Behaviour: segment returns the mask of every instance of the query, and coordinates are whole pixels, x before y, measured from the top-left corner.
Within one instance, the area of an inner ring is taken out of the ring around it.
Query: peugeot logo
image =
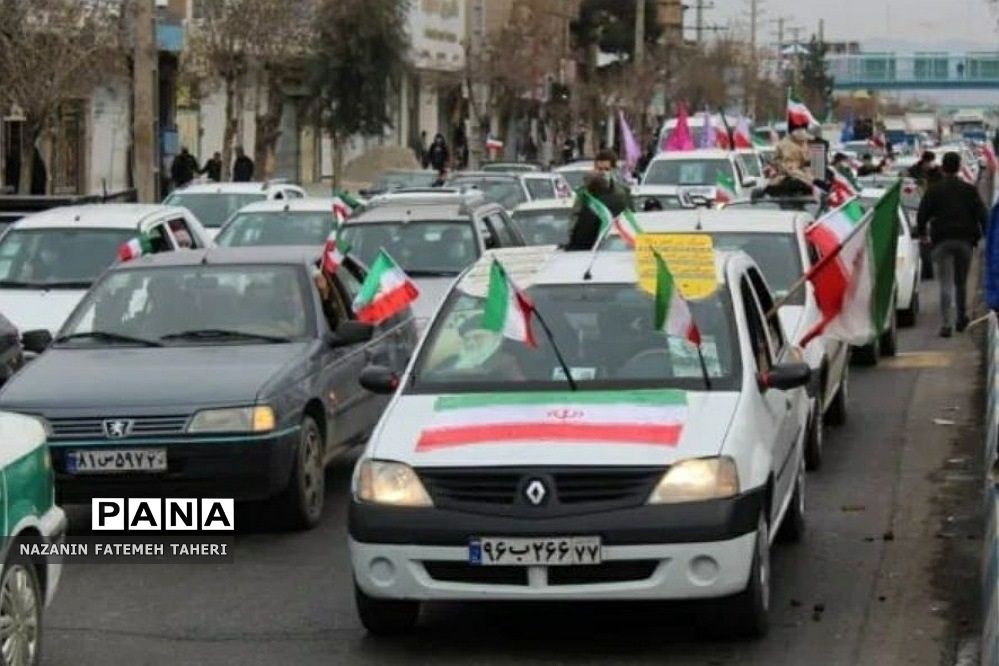
[[[104,434],[107,438],[116,439],[123,438],[127,436],[131,433],[134,421],[130,420],[104,420],[103,425]]]
[[[527,484],[524,490],[524,494],[527,500],[534,506],[541,506],[547,495],[547,490],[543,482],[538,479],[532,479]]]

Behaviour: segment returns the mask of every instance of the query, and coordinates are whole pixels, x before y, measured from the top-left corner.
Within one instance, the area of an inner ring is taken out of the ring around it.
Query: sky
[[[763,12],[759,24],[760,42],[776,42],[777,18],[785,16],[787,25],[804,28],[800,36],[804,39],[817,29],[819,18],[825,18],[825,33],[827,41],[861,41],[865,49],[892,48],[899,50],[966,49],[999,50],[999,3],[992,4],[987,0],[757,0]],[[748,26],[750,0],[710,0],[705,4],[715,6],[704,11],[705,24],[727,24],[731,21]],[[689,9],[686,20],[690,26],[694,20],[694,11]],[[694,0],[684,3],[694,5]],[[786,33],[788,40],[794,36]]]

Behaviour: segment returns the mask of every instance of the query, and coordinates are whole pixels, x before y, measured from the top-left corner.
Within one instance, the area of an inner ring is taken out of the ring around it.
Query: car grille
[[[659,560],[621,560],[605,562],[597,565],[580,565],[547,567],[548,586],[560,586],[631,582],[646,580],[653,575],[659,563]],[[528,568],[523,566],[478,566],[459,561],[424,561],[423,565],[428,575],[436,581],[485,585],[505,585],[528,586]]]
[[[588,510],[621,508],[643,504],[664,472],[664,467],[612,468],[421,468],[416,470],[437,507],[489,513],[543,517],[581,512]],[[525,490],[528,484],[535,479],[542,481],[547,494],[541,504],[535,505],[528,500]]]
[[[189,419],[189,415],[168,415],[164,416],[112,417],[64,418],[53,418],[47,419],[52,429],[54,439],[78,439],[107,438],[104,427],[105,422],[118,421],[131,422],[131,429],[127,435],[121,439],[147,436],[166,435],[172,435],[184,432]]]

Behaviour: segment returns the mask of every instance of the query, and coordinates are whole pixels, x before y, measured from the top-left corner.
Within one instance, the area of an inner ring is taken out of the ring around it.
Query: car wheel
[[[891,357],[895,356],[897,352],[897,334],[898,322],[897,313],[893,310],[890,316],[891,318],[888,329],[881,335],[879,340],[880,352],[881,356]]]
[[[761,511],[758,521],[755,546],[747,588],[732,600],[728,609],[730,631],[735,637],[746,638],[758,638],[764,636],[769,628],[770,590],[770,550],[768,525],[765,514]]]
[[[42,611],[44,603],[36,569],[29,559],[12,550],[10,558],[4,567],[0,584],[0,658],[5,666],[33,666],[40,662],[42,630]]]
[[[378,636],[386,636],[404,633],[412,629],[417,621],[420,609],[420,602],[408,600],[397,600],[377,599],[366,594],[355,582],[354,587],[356,608],[362,624],[369,633]]]
[[[792,498],[778,532],[778,536],[783,542],[794,543],[800,542],[803,538],[806,526],[805,484],[806,480],[805,466],[801,465],[798,473]]]
[[[813,408],[809,416],[808,430],[806,436],[804,452],[805,463],[808,470],[816,470],[821,467],[823,447],[823,430],[821,410],[824,402],[823,393],[820,389],[815,399]]]
[[[848,362],[844,368],[842,377],[838,388],[834,397],[824,415],[826,424],[833,426],[841,426],[847,421],[847,406],[849,378],[849,366]]]
[[[277,499],[277,510],[289,527],[296,529],[310,529],[318,523],[323,511],[325,491],[325,466],[323,460],[323,440],[321,431],[313,417],[305,416],[302,421],[299,440],[288,485]]]
[[[897,315],[898,325],[904,327],[910,327],[915,326],[919,309],[919,295],[917,290],[913,294],[909,309],[898,311]]]
[[[877,340],[866,345],[852,348],[851,359],[859,365],[866,366],[877,366],[880,356],[880,347]]]

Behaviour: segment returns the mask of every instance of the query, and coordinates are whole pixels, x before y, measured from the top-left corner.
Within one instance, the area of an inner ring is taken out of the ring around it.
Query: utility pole
[[[644,48],[646,25],[646,0],[636,0],[635,43],[634,51],[635,55],[635,65],[637,70],[640,70],[644,60]],[[645,121],[646,108],[639,108],[637,111],[637,121],[636,126],[638,134],[638,140],[644,143]]]
[[[755,113],[756,97],[756,90],[758,74],[757,57],[757,32],[759,13],[759,0],[750,0],[750,49],[749,60],[750,74],[748,78],[746,89],[746,107],[747,115]]]
[[[149,203],[158,201],[158,161],[156,135],[156,116],[155,112],[156,82],[158,77],[155,44],[154,0],[132,0],[134,16],[133,91],[133,124],[132,133],[133,155],[133,178],[139,201]]]
[[[701,43],[703,34],[703,17],[705,0],[696,0],[696,39],[697,43]]]

